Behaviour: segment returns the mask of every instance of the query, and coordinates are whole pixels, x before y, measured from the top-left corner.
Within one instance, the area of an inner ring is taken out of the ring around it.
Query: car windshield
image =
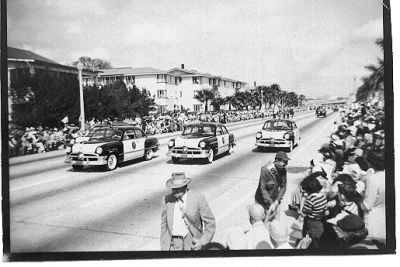
[[[90,136],[89,141],[117,141],[121,140],[122,134],[123,133],[119,130],[109,129],[100,129],[93,131]]]
[[[209,126],[197,125],[190,125],[186,127],[182,134],[183,135],[190,135],[207,136],[214,136],[214,131],[213,127]]]
[[[269,121],[265,122],[263,129],[266,130],[290,130],[291,128],[291,123],[287,121]]]

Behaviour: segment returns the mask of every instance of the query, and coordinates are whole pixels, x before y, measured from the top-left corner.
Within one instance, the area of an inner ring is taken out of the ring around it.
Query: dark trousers
[[[303,231],[303,236],[305,236],[308,234],[311,239],[312,239],[312,243],[310,244],[309,248],[312,248],[317,249],[321,247],[320,242],[321,244],[320,240],[324,232],[324,228],[323,223],[321,220],[312,219],[307,216],[304,218]]]

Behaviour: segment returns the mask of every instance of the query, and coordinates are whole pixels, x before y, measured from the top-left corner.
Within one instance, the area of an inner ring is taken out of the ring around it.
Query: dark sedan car
[[[167,156],[171,156],[173,162],[176,163],[181,159],[204,159],[209,163],[213,162],[215,156],[223,153],[232,154],[232,149],[235,145],[234,135],[228,132],[228,131],[224,125],[219,123],[196,123],[187,125],[182,133],[179,137],[170,140],[168,144],[168,150]]]
[[[326,109],[322,107],[318,107],[316,110],[316,117],[326,117]]]
[[[130,124],[121,123],[119,124],[114,124],[109,127],[105,127],[99,128],[93,131],[87,140],[80,143],[75,144],[71,147],[66,148],[67,158],[64,163],[70,163],[74,170],[80,170],[85,166],[90,166],[101,165],[105,166],[107,170],[114,170],[119,163],[143,157],[146,161],[152,159],[153,155],[159,148],[159,143],[156,137],[147,137],[140,127],[130,125]]]

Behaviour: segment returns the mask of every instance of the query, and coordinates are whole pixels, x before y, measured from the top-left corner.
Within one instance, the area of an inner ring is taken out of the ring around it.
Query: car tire
[[[178,163],[180,160],[180,158],[176,157],[172,157],[172,162],[174,163]]]
[[[151,149],[147,149],[145,152],[144,159],[147,161],[151,160],[153,157],[153,150]]]
[[[78,171],[82,170],[84,166],[80,165],[72,165],[72,169],[73,167],[74,171]]]
[[[208,154],[209,154],[207,158],[206,159],[207,163],[212,163],[214,159],[214,153],[213,149],[209,149]]]
[[[106,169],[107,171],[111,171],[115,169],[116,169],[117,165],[118,165],[118,161],[116,155],[114,154],[110,154],[107,158]]]

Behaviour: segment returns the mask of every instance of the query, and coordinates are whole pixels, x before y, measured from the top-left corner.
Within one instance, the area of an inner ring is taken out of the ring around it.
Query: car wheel
[[[116,169],[118,161],[117,162],[117,158],[115,154],[112,154],[107,157],[106,169],[109,171]]]
[[[228,150],[227,153],[229,155],[231,155],[233,151],[233,144],[229,144]]]
[[[208,152],[208,156],[206,160],[207,160],[207,163],[212,163],[214,159],[214,153],[213,149],[210,149]]]
[[[153,155],[153,150],[151,149],[147,149],[145,152],[144,159],[147,160],[147,161],[152,159]]]
[[[172,157],[172,162],[174,163],[178,163],[180,160],[180,158],[176,157]]]
[[[83,166],[81,165],[72,165],[72,168],[76,171],[82,170],[83,168]]]

